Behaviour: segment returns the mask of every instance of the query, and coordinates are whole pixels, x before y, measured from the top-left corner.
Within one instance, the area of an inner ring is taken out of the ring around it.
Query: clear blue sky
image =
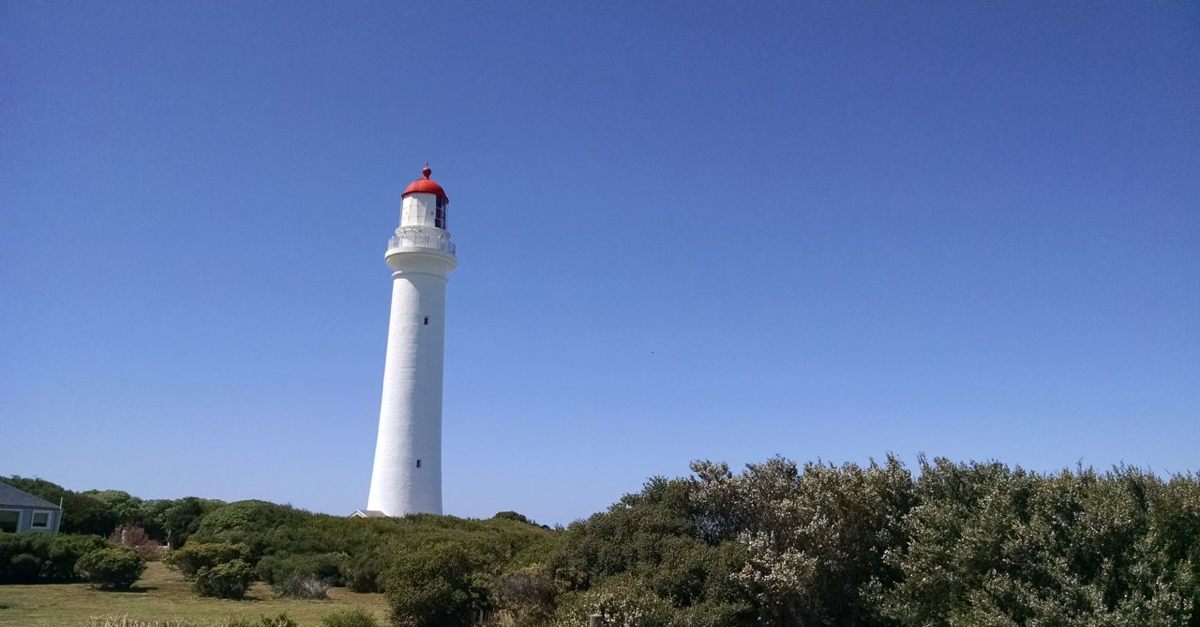
[[[38,475],[76,489],[117,487],[145,497],[261,498],[339,514],[365,506],[378,413],[390,290],[384,243],[398,221],[399,195],[428,159],[452,199],[449,220],[461,257],[449,289],[445,400],[445,500],[448,513],[478,517],[513,508],[545,522],[566,522],[604,508],[654,474],[681,475],[696,457],[742,464],[780,454],[797,460],[864,461],[887,453],[999,460],[1042,470],[1124,462],[1164,472],[1200,470],[1200,8],[1195,2],[757,2],[279,3],[5,2],[0,9],[0,474]]]

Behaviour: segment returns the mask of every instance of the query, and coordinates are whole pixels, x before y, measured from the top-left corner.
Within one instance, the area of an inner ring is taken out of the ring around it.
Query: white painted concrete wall
[[[441,453],[445,295],[448,274],[457,266],[455,256],[443,249],[390,249],[386,260],[393,270],[393,291],[377,443],[367,508],[393,516],[415,513],[442,514]],[[401,227],[422,227],[433,235],[445,232],[433,226],[436,196],[432,194],[413,194],[403,198]]]
[[[401,227],[416,226],[422,226],[435,227],[437,195],[429,193],[413,193],[403,198],[402,203]]]

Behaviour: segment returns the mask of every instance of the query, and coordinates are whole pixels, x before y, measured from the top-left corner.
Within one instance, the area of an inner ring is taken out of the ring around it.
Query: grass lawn
[[[329,599],[321,601],[276,599],[269,587],[261,582],[254,584],[245,600],[237,601],[203,598],[197,596],[178,572],[170,570],[160,562],[151,562],[132,592],[102,592],[81,584],[0,585],[0,627],[83,627],[91,617],[127,617],[146,620],[186,620],[202,625],[220,625],[227,620],[241,617],[252,618],[284,612],[305,627],[318,627],[320,618],[330,612],[361,608],[373,614],[382,625],[386,625],[386,607],[382,595],[354,593],[344,588],[331,588]]]

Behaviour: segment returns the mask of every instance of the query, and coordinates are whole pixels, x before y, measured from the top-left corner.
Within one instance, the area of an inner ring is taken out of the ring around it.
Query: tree
[[[175,500],[158,500],[145,503],[144,508],[149,532],[173,547],[180,547],[197,531],[204,516],[224,505],[222,501],[189,497]]]

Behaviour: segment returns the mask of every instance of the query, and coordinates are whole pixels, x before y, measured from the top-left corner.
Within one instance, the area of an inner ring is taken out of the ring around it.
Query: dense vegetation
[[[145,500],[132,496],[126,492],[114,490],[75,492],[43,479],[10,476],[0,477],[0,481],[56,504],[62,502],[63,514],[60,532],[67,534],[86,534],[107,537],[120,525],[131,525],[142,529],[153,539],[176,546],[183,544],[189,535],[194,532],[205,515],[225,504],[220,501],[189,497],[172,500]]]
[[[64,582],[76,579],[75,563],[86,554],[105,546],[104,540],[98,536],[74,536],[66,535],[48,536],[37,533],[16,534],[0,533],[0,583]]]
[[[628,496],[608,511],[572,526],[556,564],[578,582],[560,600],[567,607],[588,596],[583,611],[608,603],[614,616],[638,615],[635,625],[1200,625],[1200,483],[1193,475],[1166,480],[1126,467],[1102,474],[1086,469],[1046,476],[994,464],[955,464],[944,460],[922,461],[918,480],[894,458],[868,467],[809,464],[801,468],[786,460],[774,459],[734,475],[723,464],[696,463],[691,479],[652,480],[641,493]]]
[[[510,511],[484,521],[418,515],[401,519],[355,519],[314,514],[257,500],[226,504],[200,500],[148,501],[117,516],[113,524],[150,520],[190,501],[199,515],[154,527],[156,533],[190,537],[167,560],[195,582],[202,573],[234,573],[239,582],[254,575],[282,591],[334,585],[385,592],[395,624],[412,626],[495,625],[583,625],[597,612],[612,626],[751,626],[1158,625],[1200,627],[1200,480],[1193,475],[1164,478],[1124,466],[1102,474],[1085,468],[1045,476],[996,464],[921,460],[917,476],[895,459],[867,465],[796,464],[777,458],[735,473],[722,463],[696,462],[687,478],[654,478],[607,510],[563,529],[546,529]],[[33,565],[0,539],[0,573],[30,573]],[[140,503],[107,494],[102,503]],[[41,569],[48,558],[33,551]]]

